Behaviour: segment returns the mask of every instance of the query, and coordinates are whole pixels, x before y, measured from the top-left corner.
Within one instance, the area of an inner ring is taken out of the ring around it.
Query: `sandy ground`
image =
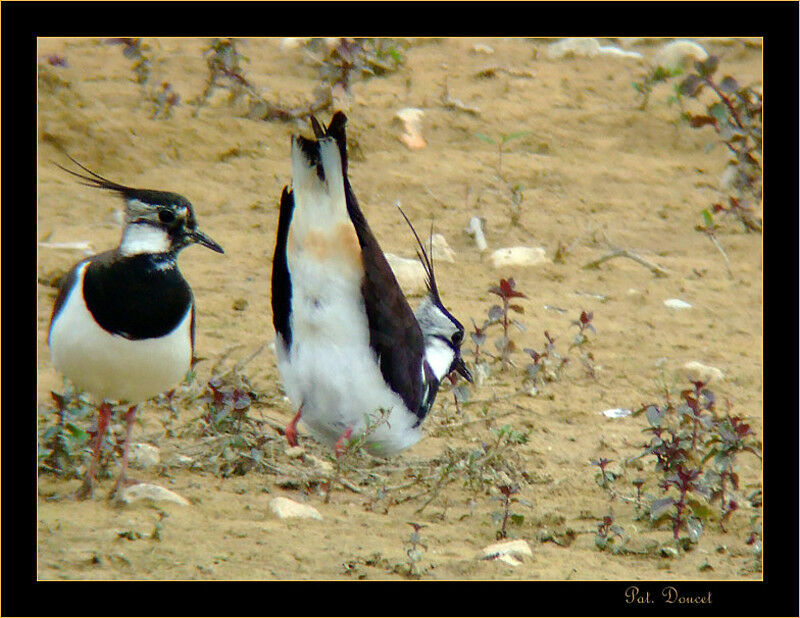
[[[762,237],[727,222],[718,237],[732,263],[732,279],[717,248],[695,229],[702,210],[715,201],[725,158],[722,148],[703,149],[715,134],[676,123],[678,109],[667,105],[669,86],[658,87],[642,112],[631,84],[644,70],[636,60],[604,56],[550,60],[543,54],[548,41],[513,39],[412,40],[404,67],[385,76],[354,82],[348,111],[352,185],[384,251],[413,258],[413,241],[393,206],[398,200],[421,231],[433,220],[455,253],[455,261],[436,264],[442,298],[464,325],[482,321],[496,299],[487,290],[502,277],[513,277],[525,295],[513,367],[470,389],[471,402],[457,412],[449,389],[442,390],[420,443],[390,462],[356,461],[396,480],[433,463],[450,449],[473,449],[494,438],[490,430],[506,424],[529,435],[528,443],[513,447],[508,460],[525,473],[514,509],[525,520],[508,531],[529,543],[533,554],[516,567],[474,557],[496,538],[497,491],[474,493],[457,482],[446,486],[428,505],[410,489],[396,490],[396,501],[377,496],[377,485],[335,485],[326,504],[319,486],[294,488],[262,470],[228,476],[167,465],[135,472],[137,478],[165,485],[190,500],[191,506],[136,504],[120,508],[103,499],[114,480],[105,479],[96,498],[79,503],[65,496],[80,483],[40,473],[38,511],[38,577],[44,579],[506,579],[558,580],[761,579],[747,541],[754,509],[745,500],[724,534],[712,521],[695,549],[672,559],[644,552],[615,555],[595,548],[594,532],[603,517],[611,512],[634,550],[669,543],[672,532],[635,519],[630,479],[645,472],[631,469],[618,481],[619,499],[598,486],[590,460],[606,456],[616,468],[643,449],[643,418],[607,418],[602,411],[662,400],[656,383],[662,371],[679,389],[688,386],[681,366],[692,360],[715,366],[725,374],[711,386],[762,434]],[[289,135],[310,131],[306,123],[248,120],[245,102],[228,103],[225,91],[214,95],[195,118],[191,102],[205,87],[207,39],[149,39],[153,85],[167,80],[182,99],[171,118],[155,118],[121,48],[97,39],[39,41],[38,238],[53,243],[88,241],[96,252],[119,242],[118,199],[78,184],[52,162],[67,163],[62,148],[94,171],[124,184],[176,191],[192,200],[202,229],[226,249],[224,257],[195,247],[182,253],[180,265],[197,298],[198,320],[198,384],[206,384],[214,363],[227,353],[230,361],[244,360],[273,339],[268,283],[280,191],[290,180]],[[316,67],[298,50],[282,50],[277,39],[243,41],[244,72],[266,99],[299,106],[310,100],[319,80]],[[45,335],[56,290],[44,283],[82,257],[78,250],[38,248],[38,401],[42,427],[53,421],[50,391],[63,385],[50,361]],[[160,447],[163,461],[197,447],[201,439],[189,429],[201,414],[200,404],[179,406],[172,433],[164,430],[164,401],[143,404],[133,439]],[[273,353],[267,347],[241,370],[263,398],[251,415],[285,426],[295,412],[282,396]],[[542,349],[546,329],[571,361],[562,377],[533,396],[513,393],[524,385],[527,346]],[[546,264],[495,269],[464,231],[470,216],[485,217],[489,249],[519,245],[544,247]],[[741,83],[761,83],[762,54],[757,43],[702,41]],[[594,311],[594,378],[588,376],[576,352],[566,349],[581,310]],[[406,106],[422,109],[425,148],[412,150],[402,143],[395,113]],[[278,495],[317,507],[324,520],[277,520],[267,505]],[[669,272],[662,278],[632,260],[615,258],[590,271],[581,267],[606,253],[604,240],[637,253]],[[504,146],[502,175],[525,192],[517,222],[511,221],[511,192],[498,175],[498,148],[477,137],[519,133]],[[760,486],[759,460],[742,455],[739,466],[743,496]],[[290,461],[283,438],[268,424],[263,426],[276,462]],[[409,572],[410,521],[422,524],[420,557]],[[306,437],[301,426],[301,445],[321,460],[331,455]],[[631,48],[650,58],[662,43],[641,41]],[[663,302],[674,297],[693,305],[689,310],[669,309]],[[44,58],[55,53],[68,64],[52,67]],[[443,104],[444,86],[461,108]],[[467,337],[464,356],[474,356],[474,343]],[[563,260],[552,261],[560,246],[569,248]],[[149,538],[159,523],[161,540]],[[572,543],[549,542],[571,536]]]

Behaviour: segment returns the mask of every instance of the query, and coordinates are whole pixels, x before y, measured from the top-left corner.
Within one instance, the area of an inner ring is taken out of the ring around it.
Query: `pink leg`
[[[298,434],[297,429],[297,424],[300,419],[302,411],[302,404],[296,414],[292,420],[286,428],[284,433],[287,439],[288,444],[293,447],[298,446],[298,442],[297,438]]]
[[[127,476],[127,471],[129,448],[129,443],[135,418],[137,407],[137,405],[132,405],[125,414],[126,428],[126,432],[123,447],[122,470],[114,489],[114,494],[128,483]]]
[[[94,487],[96,469],[102,449],[102,444],[112,413],[112,408],[110,403],[103,401],[98,409],[99,416],[98,418],[97,433],[89,470],[84,479],[84,482],[77,494],[78,499],[84,499],[92,496]]]
[[[345,441],[349,439],[352,433],[352,428],[347,428],[337,440],[334,446],[334,452],[337,459],[342,455],[345,449]]]

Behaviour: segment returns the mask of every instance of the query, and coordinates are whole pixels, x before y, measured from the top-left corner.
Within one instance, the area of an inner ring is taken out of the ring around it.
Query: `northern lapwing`
[[[121,473],[113,492],[126,484],[128,445],[138,404],[171,388],[184,378],[192,362],[195,339],[195,304],[191,288],[178,269],[177,258],[182,249],[196,243],[223,254],[223,248],[199,230],[192,205],[185,197],[171,192],[133,188],[112,182],[93,172],[70,157],[87,175],[59,167],[82,180],[85,185],[115,192],[125,200],[124,227],[119,245],[114,249],[82,260],[73,267],[63,281],[52,311],[48,341],[54,367],[78,387],[94,396],[99,404],[99,417],[91,463],[77,496],[83,498],[91,496],[105,432],[112,413],[112,400],[131,405],[125,415],[126,426]]]
[[[421,426],[433,403],[441,381],[455,370],[471,382],[471,376],[459,353],[465,329],[444,307],[438,292],[432,264],[415,231],[421,261],[427,273],[429,291],[414,314],[358,204],[347,177],[346,116],[337,111],[326,129],[311,118],[315,139],[291,136],[292,185],[282,191],[271,282],[277,360],[285,391],[298,411],[284,432],[290,445],[297,445],[297,424],[301,419],[315,437],[341,453],[347,438],[365,434],[365,446],[372,454],[390,456],[413,445],[422,437]]]

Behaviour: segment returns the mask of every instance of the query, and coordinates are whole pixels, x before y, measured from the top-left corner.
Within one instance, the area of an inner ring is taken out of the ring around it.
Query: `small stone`
[[[623,418],[631,415],[632,411],[628,409],[616,408],[611,409],[603,410],[602,414],[610,418]]]
[[[532,557],[532,552],[526,540],[519,539],[492,544],[484,548],[477,556],[477,560],[491,560],[500,559],[513,566],[517,566],[522,563],[521,561],[524,556]]]
[[[140,469],[145,469],[157,465],[160,461],[160,452],[158,448],[149,444],[143,443],[134,443],[129,446],[129,464]]]
[[[690,67],[694,61],[704,61],[708,58],[708,54],[704,48],[695,42],[690,40],[683,39],[670,42],[660,49],[656,54],[653,60],[653,64],[671,71],[681,70]]]
[[[307,454],[305,457],[305,461],[309,462],[321,472],[324,474],[329,474],[333,472],[333,466],[330,462],[322,460],[315,456]]]
[[[305,37],[285,37],[281,39],[280,48],[283,51],[289,51],[300,48],[306,44],[311,38]]]
[[[472,51],[476,53],[482,53],[488,55],[494,54],[494,49],[490,46],[486,44],[482,43],[477,43],[472,47]]]
[[[689,361],[683,365],[683,369],[687,372],[687,377],[693,381],[700,381],[707,384],[713,380],[720,381],[724,379],[724,373],[718,368],[695,361]]]
[[[305,453],[305,449],[300,446],[295,446],[291,447],[286,447],[285,453],[288,457],[293,458],[298,458],[302,457]]]
[[[545,56],[550,59],[559,59],[574,56],[593,57],[599,54],[600,47],[599,42],[593,38],[571,37],[550,44],[545,51]]]
[[[496,559],[500,561],[508,564],[513,567],[520,566],[522,562],[511,555],[502,555]]]
[[[405,132],[400,136],[400,140],[409,148],[413,150],[424,148],[426,146],[426,142],[421,133],[422,119],[425,116],[423,110],[416,108],[405,108],[395,113],[395,118],[402,123]]]
[[[147,500],[155,502],[170,502],[187,507],[190,502],[178,494],[161,486],[149,483],[138,483],[125,488],[120,493],[119,500],[126,504],[138,501]]]
[[[385,256],[401,288],[406,296],[420,296],[426,293],[427,289],[427,275],[423,266],[418,260],[405,258],[386,252]]]
[[[276,497],[269,504],[271,510],[279,519],[298,518],[310,518],[318,520],[323,520],[322,516],[313,506],[301,504],[285,497]]]
[[[601,46],[598,50],[598,54],[609,56],[628,59],[640,60],[644,58],[640,52],[623,50],[614,46]]]
[[[513,266],[529,266],[542,264],[549,261],[546,255],[545,249],[540,247],[530,247],[518,246],[498,249],[491,254],[491,260],[494,268],[503,268]]]
[[[438,261],[455,262],[455,253],[450,247],[445,237],[441,234],[436,233],[432,237],[432,253],[434,262]]]
[[[176,454],[172,459],[171,463],[175,466],[184,467],[190,467],[193,463],[194,460],[190,457],[185,455],[180,454]]]
[[[659,548],[659,553],[662,557],[669,558],[677,558],[679,554],[675,548],[667,546],[663,546]]]
[[[664,305],[670,308],[675,309],[687,309],[692,307],[692,305],[684,301],[679,299],[672,298],[664,301]]]
[[[470,218],[468,226],[465,231],[466,233],[474,238],[479,251],[482,252],[487,249],[487,244],[484,233],[485,221],[482,217],[474,216]]]

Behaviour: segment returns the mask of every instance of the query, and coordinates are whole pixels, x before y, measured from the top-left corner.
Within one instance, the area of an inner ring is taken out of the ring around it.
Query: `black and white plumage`
[[[413,445],[422,437],[421,426],[435,398],[441,380],[455,370],[472,380],[459,354],[464,328],[441,304],[431,262],[417,236],[420,258],[428,273],[429,293],[414,314],[358,204],[347,176],[345,115],[337,111],[326,130],[311,119],[316,139],[292,136],[292,187],[283,189],[272,272],[272,304],[278,366],[287,395],[299,411],[285,431],[290,444],[296,444],[296,423],[301,419],[316,438],[339,449],[344,438],[363,432],[383,411],[388,412],[386,422],[378,423],[366,437],[366,447],[375,454],[392,455]]]
[[[114,249],[82,260],[73,267],[63,282],[53,308],[48,335],[51,358],[56,369],[81,389],[91,393],[100,403],[100,416],[93,460],[81,493],[84,497],[91,494],[95,467],[103,437],[111,412],[110,400],[131,403],[120,481],[125,482],[128,439],[137,404],[173,387],[187,374],[193,356],[195,336],[195,306],[191,288],[178,269],[177,258],[181,249],[196,243],[223,254],[222,248],[198,229],[192,205],[186,198],[175,193],[130,188],[105,179],[73,160],[89,176],[61,168],[93,187],[114,191],[125,200],[125,223],[120,244]]]

